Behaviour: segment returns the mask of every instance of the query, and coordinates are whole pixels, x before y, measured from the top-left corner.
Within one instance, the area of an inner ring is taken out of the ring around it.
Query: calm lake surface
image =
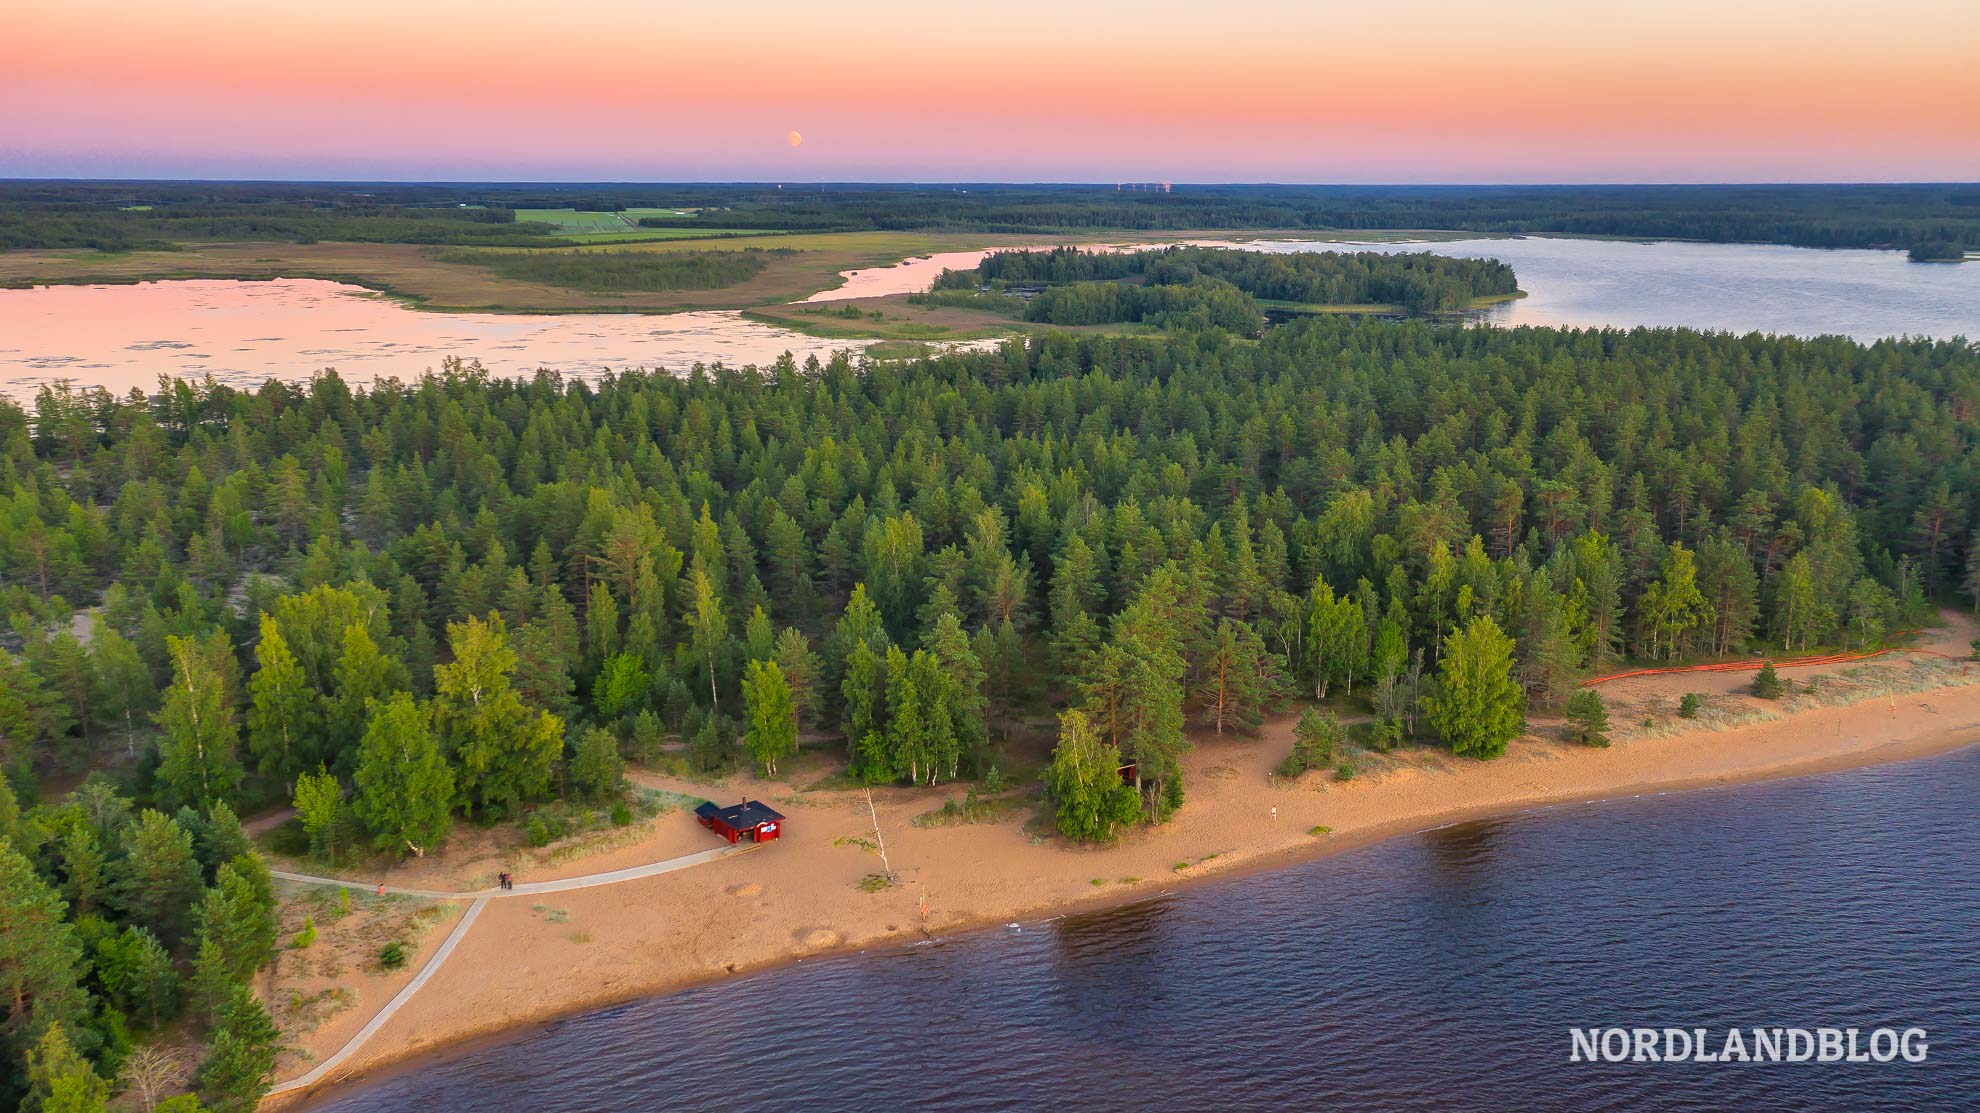
[[[735,313],[541,315],[424,313],[359,288],[321,281],[288,279],[265,282],[191,280],[144,284],[0,290],[0,392],[30,399],[38,385],[60,379],[114,389],[154,389],[160,373],[250,386],[270,377],[300,380],[331,366],[353,382],[416,377],[450,356],[476,358],[496,374],[519,375],[547,366],[577,378],[631,368],[685,368],[695,363],[766,364],[787,350],[798,358],[865,346],[860,342],[818,339],[745,320]],[[1585,326],[1667,325],[1808,335],[1980,337],[1980,264],[1912,265],[1898,252],[1812,250],[1782,247],[1553,239],[1475,239],[1417,243],[1261,242],[1246,244],[1264,250],[1429,251],[1501,258],[1514,267],[1529,297],[1486,313],[1497,323]],[[926,289],[944,267],[970,268],[983,252],[951,252],[849,273],[846,284],[811,300],[836,300]]]
[[[767,364],[788,350],[798,359],[862,345],[813,338],[746,320],[734,312],[690,312],[661,315],[591,314],[556,315],[427,313],[355,286],[317,280],[281,279],[272,281],[186,280],[131,285],[57,286],[0,291],[0,390],[29,399],[40,383],[65,378],[80,384],[155,390],[158,375],[213,378],[230,385],[251,387],[271,377],[303,381],[324,368],[334,368],[349,381],[367,383],[385,376],[408,380],[440,367],[443,357],[477,358],[494,374],[520,376],[548,366],[576,378],[635,367],[686,368],[694,363]]]
[[[1980,339],[1980,264],[1916,264],[1897,251],[1823,250],[1767,245],[1605,241],[1552,238],[1501,238],[1414,243],[1334,244],[1299,241],[1261,241],[1242,245],[1262,251],[1425,251],[1460,257],[1493,257],[1512,266],[1527,297],[1486,311],[1485,319],[1498,324],[1557,326],[1670,326],[1743,333],[1756,331],[1806,336],[1845,335],[1866,342],[1897,335]]]
[[[594,1013],[363,1084],[312,1105],[316,1113],[479,1110],[577,1113],[706,1108],[749,1110],[1292,1110],[1975,1109],[1980,1089],[1980,746],[1940,758],[1786,781],[1546,810],[1408,836],[1297,867],[1212,883],[1125,908],[963,935],[910,949],[819,960]],[[1926,1027],[1931,1050],[1924,1064],[1569,1064],[1569,1026],[1687,1026]]]

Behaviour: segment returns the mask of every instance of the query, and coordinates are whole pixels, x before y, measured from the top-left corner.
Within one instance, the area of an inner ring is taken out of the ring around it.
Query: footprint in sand
[[[752,897],[760,895],[762,891],[762,887],[759,883],[752,881],[731,885],[724,890],[727,894],[740,898]]]

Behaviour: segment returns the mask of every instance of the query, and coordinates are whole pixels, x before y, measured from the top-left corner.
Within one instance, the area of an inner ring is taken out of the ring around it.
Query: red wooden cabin
[[[704,802],[695,811],[702,825],[734,844],[745,839],[757,843],[772,841],[780,837],[784,816],[765,805],[745,798],[742,803],[724,808],[712,802]]]

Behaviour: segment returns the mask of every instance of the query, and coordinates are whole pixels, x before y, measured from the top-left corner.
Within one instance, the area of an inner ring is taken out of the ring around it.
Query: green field
[[[560,209],[516,209],[515,214],[517,222],[552,224],[561,238],[583,241],[617,241],[704,238],[774,234],[762,230],[724,228],[716,229],[697,228],[692,225],[693,211],[665,208],[632,208],[621,211],[587,211],[564,208]],[[640,227],[641,218],[679,219],[684,226],[676,228],[658,228]]]
[[[636,218],[627,219],[621,213],[581,211],[565,208],[561,209],[517,209],[515,213],[517,222],[528,221],[554,224],[562,231],[579,233],[635,229]]]

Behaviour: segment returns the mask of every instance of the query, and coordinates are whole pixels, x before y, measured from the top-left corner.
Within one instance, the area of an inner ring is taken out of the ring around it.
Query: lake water
[[[449,356],[478,359],[496,374],[519,375],[548,366],[575,378],[631,368],[684,368],[694,363],[766,364],[786,350],[799,357],[865,346],[859,342],[817,339],[749,321],[732,312],[554,315],[425,313],[359,288],[321,281],[284,279],[266,282],[193,280],[131,285],[46,287],[0,291],[0,390],[26,400],[40,384],[65,378],[80,384],[153,389],[160,374],[215,379],[250,386],[269,376],[300,380],[331,366],[353,382],[416,377]],[[1667,325],[1808,335],[1980,337],[1980,264],[1912,265],[1899,252],[1810,250],[1784,247],[1531,238],[1354,244],[1323,241],[1261,241],[1243,245],[1271,251],[1337,250],[1422,251],[1500,258],[1513,266],[1528,297],[1483,314],[1494,323],[1581,326]],[[821,301],[924,290],[945,267],[970,268],[983,252],[948,252],[850,273],[843,287],[813,296]]]
[[[1980,746],[1935,759],[1755,785],[1557,808],[1406,836],[1297,867],[1203,885],[1124,908],[970,934],[904,950],[815,961],[594,1013],[367,1082],[312,1104],[316,1113],[382,1113],[405,1110],[613,1113],[659,1109],[824,1110],[1682,1110],[1777,1109],[1970,1110],[1980,1104],[1980,838]],[[1750,1027],[1924,1027],[1930,1035],[1925,1063],[1570,1063],[1569,1026]]]
[[[1846,335],[1866,342],[1897,335],[1980,339],[1980,264],[1918,264],[1896,251],[1824,250],[1765,245],[1606,241],[1553,238],[1501,238],[1405,244],[1388,243],[1347,245],[1306,241],[1260,241],[1241,245],[1264,251],[1425,251],[1460,257],[1497,258],[1513,267],[1526,298],[1490,309],[1483,317],[1498,324],[1557,326],[1671,326],[1742,333],[1756,331],[1806,336]]]
[[[686,368],[694,363],[767,364],[787,350],[800,360],[862,344],[815,338],[746,320],[734,312],[689,312],[663,315],[427,313],[357,287],[318,280],[280,279],[270,281],[188,280],[130,285],[62,286],[0,291],[0,390],[27,399],[41,383],[63,378],[82,384],[155,389],[158,376],[202,377],[249,388],[270,377],[301,380],[330,367],[354,383],[389,377],[410,381],[450,356],[478,359],[495,374],[521,376],[547,366],[574,378],[637,367]]]
[[[1675,326],[1739,332],[1758,331],[1802,335],[1847,335],[1866,342],[1899,335],[1980,338],[1980,264],[1913,264],[1900,251],[1820,250],[1764,245],[1608,241],[1558,238],[1481,238],[1460,240],[1360,242],[1305,240],[1199,240],[1192,243],[1286,253],[1319,251],[1428,252],[1461,257],[1497,258],[1512,266],[1527,297],[1486,310],[1477,316],[1494,324],[1587,327]],[[949,252],[851,273],[845,287],[813,295],[812,302],[926,290],[944,268],[973,268],[986,252]],[[1122,250],[1122,245],[1104,245],[1087,250]]]

